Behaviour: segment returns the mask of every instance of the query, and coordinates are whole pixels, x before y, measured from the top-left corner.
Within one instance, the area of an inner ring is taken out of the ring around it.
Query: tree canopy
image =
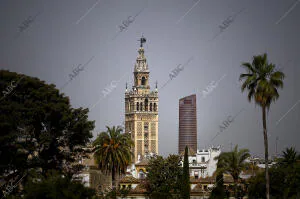
[[[107,127],[107,131],[99,134],[99,135],[93,143],[94,149],[94,155],[96,162],[99,166],[100,169],[111,172],[112,176],[113,188],[115,188],[115,173],[125,173],[127,167],[131,162],[132,153],[131,152],[131,147],[133,146],[133,142],[131,139],[130,134],[122,134],[122,128],[118,126],[118,127],[113,126],[113,128]]]
[[[39,181],[33,182],[35,181],[29,181],[24,188],[24,199],[55,199],[59,198],[68,199],[80,199],[84,198],[86,199],[90,199],[94,198],[95,194],[95,190],[90,188],[84,187],[81,183],[74,181],[67,177],[64,177],[59,173],[55,171],[50,171],[46,173],[46,177],[42,177]]]
[[[272,198],[279,199],[295,198],[295,199],[300,197],[300,159],[297,153],[294,148],[286,148],[282,153],[282,157],[277,164],[270,168],[270,194]],[[266,191],[265,182],[266,182],[263,173],[261,173],[256,176],[251,178],[249,181],[249,199],[260,198],[265,198],[265,189]]]
[[[238,149],[238,145],[236,145],[232,151],[228,152],[223,152],[218,156],[214,159],[218,160],[217,167],[217,175],[219,179],[217,180],[223,180],[220,174],[226,173],[231,175],[233,179],[235,184],[234,191],[235,196],[238,196],[239,192],[238,191],[239,187],[238,184],[240,177],[239,177],[242,171],[246,169],[249,164],[245,161],[249,156],[250,158],[250,154],[248,149]],[[224,193],[220,191],[219,191],[222,195]],[[220,185],[219,183],[219,188],[217,189],[220,189]]]
[[[243,92],[246,88],[248,91],[248,99],[250,102],[253,98],[255,102],[262,107],[269,108],[272,102],[277,100],[279,98],[278,89],[283,87],[283,80],[285,76],[282,72],[276,69],[274,64],[268,62],[267,54],[259,55],[253,57],[252,63],[248,63],[246,62],[241,65],[246,69],[247,73],[241,74],[240,76],[240,80],[244,80],[241,89]]]
[[[147,190],[151,198],[171,198],[174,196],[178,196],[180,195],[182,179],[182,172],[183,170],[181,166],[181,160],[180,156],[176,155],[170,155],[165,159],[161,156],[152,157],[150,160],[148,165],[146,169],[148,171],[146,180],[148,184]]]
[[[46,175],[47,171],[52,169],[62,171],[66,174],[72,174],[74,168],[78,168],[74,163],[78,156],[86,154],[82,148],[89,142],[92,137],[92,131],[94,128],[94,121],[88,121],[88,109],[78,108],[72,108],[68,97],[64,96],[53,84],[49,85],[39,79],[16,73],[4,70],[0,70],[0,91],[4,91],[0,101],[0,166],[0,176],[4,176],[6,181],[21,175],[31,168],[41,170],[43,175]],[[7,87],[11,88],[9,93]]]

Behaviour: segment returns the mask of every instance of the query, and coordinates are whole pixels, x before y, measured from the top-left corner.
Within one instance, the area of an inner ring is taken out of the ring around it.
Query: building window
[[[152,111],[152,103],[150,103],[150,111]]]
[[[198,171],[195,171],[194,174],[195,179],[198,179],[199,176]]]
[[[126,187],[126,185],[122,185],[122,188],[125,189]]]
[[[192,163],[193,166],[196,166],[197,165],[197,161],[195,160],[193,160]]]
[[[128,185],[128,188],[131,189],[132,188],[131,185],[132,184]]]
[[[146,81],[145,77],[142,77],[141,84],[144,85],[146,84]]]
[[[201,162],[205,162],[205,157],[202,157],[201,160]]]
[[[185,99],[184,102],[184,104],[192,104],[192,100]]]
[[[139,102],[136,103],[137,109],[138,112],[139,110]]]
[[[145,111],[148,111],[148,99],[145,99]]]
[[[145,123],[144,126],[144,131],[148,131],[148,123]]]
[[[154,111],[157,111],[157,107],[155,102],[154,105]]]
[[[139,171],[139,178],[141,179],[145,179],[145,175],[142,169]]]
[[[140,111],[143,111],[143,104],[144,103],[140,102]]]

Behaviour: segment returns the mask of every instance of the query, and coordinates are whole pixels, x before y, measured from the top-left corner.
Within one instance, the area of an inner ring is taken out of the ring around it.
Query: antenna
[[[276,140],[275,147],[275,151],[276,157],[278,155],[278,151],[277,150],[279,137],[277,135]]]

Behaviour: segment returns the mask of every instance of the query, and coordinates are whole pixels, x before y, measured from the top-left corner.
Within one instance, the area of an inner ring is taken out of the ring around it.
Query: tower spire
[[[139,54],[136,60],[135,66],[134,68],[134,72],[149,72],[146,58],[144,54],[144,50],[143,45],[146,41],[146,37],[145,39],[143,35],[138,41],[140,41],[140,47],[138,51]]]

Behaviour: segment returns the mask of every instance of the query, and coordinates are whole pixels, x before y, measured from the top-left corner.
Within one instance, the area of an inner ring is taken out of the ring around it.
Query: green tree
[[[113,191],[116,187],[116,179],[115,177],[117,173],[125,173],[128,165],[131,163],[131,155],[132,157],[131,148],[133,146],[133,142],[131,139],[130,134],[122,134],[122,128],[118,126],[118,127],[113,126],[112,128],[107,126],[107,131],[99,134],[99,135],[93,143],[94,149],[94,155],[97,165],[98,163],[99,168],[107,172],[111,172],[112,178],[112,185]]]
[[[270,168],[270,195],[275,199],[287,199],[293,198],[295,199],[300,196],[300,163],[298,160],[296,151],[292,148],[288,148],[281,153],[283,158],[279,160],[278,164],[276,164]],[[251,178],[249,181],[249,187],[248,191],[249,199],[260,198],[266,198],[265,191],[266,191],[264,174],[261,173],[256,176]]]
[[[243,63],[242,66],[246,69],[247,73],[240,75],[240,80],[245,79],[241,87],[242,93],[246,88],[248,91],[248,99],[250,103],[253,98],[255,103],[259,105],[262,109],[263,130],[265,153],[265,166],[266,188],[266,195],[267,199],[269,199],[269,186],[268,163],[268,140],[266,118],[266,110],[270,108],[271,103],[277,100],[280,97],[277,90],[280,86],[282,89],[283,85],[284,73],[275,69],[275,65],[268,62],[267,57],[267,53],[262,55],[254,56],[252,63]]]
[[[182,176],[181,158],[177,155],[170,155],[165,159],[161,156],[152,157],[150,160],[148,165],[146,169],[148,173],[147,172],[146,182],[147,182],[145,186],[150,197],[151,198],[171,198],[176,197],[180,195]]]
[[[223,177],[223,173],[219,172],[216,177],[216,184],[213,189],[211,193],[209,198],[212,199],[223,199],[225,198],[224,183]]]
[[[282,151],[283,155],[282,153],[282,158],[280,160],[280,164],[281,164],[286,167],[293,166],[294,166],[297,161],[299,160],[299,156],[297,156],[297,153],[294,147],[289,147],[291,148],[286,148],[285,151]]]
[[[277,170],[278,170],[282,171],[284,178],[283,182],[285,188],[283,189],[284,191],[283,198],[290,198],[294,197],[298,194],[300,194],[299,189],[300,191],[300,166],[299,157],[294,147],[289,147],[291,148],[286,148],[285,151],[282,151],[282,158],[278,165]]]
[[[245,162],[246,159],[250,157],[249,150],[247,149],[242,149],[238,150],[238,145],[236,145],[233,150],[234,151],[227,152],[223,152],[218,156],[214,159],[218,160],[217,167],[217,174],[222,173],[227,173],[231,175],[234,181],[235,185],[235,196],[237,193],[237,187],[240,173],[249,165]]]
[[[67,173],[72,173],[72,169],[78,156],[86,154],[81,148],[89,142],[92,137],[92,131],[94,128],[94,121],[88,121],[88,109],[84,109],[80,108],[76,109],[72,108],[69,99],[57,90],[53,84],[49,85],[39,79],[27,76],[4,70],[0,70],[0,91],[5,91],[7,87],[13,88],[11,92],[2,92],[5,94],[0,97],[0,172],[0,176],[4,176],[5,181],[9,181],[17,176],[21,176],[31,168],[38,169],[42,169],[42,174],[45,175],[49,169],[61,170]]]
[[[62,174],[55,171],[50,171],[46,173],[46,178],[44,177],[40,178],[39,180],[31,181],[24,187],[24,193],[25,191],[24,198],[27,199],[55,199],[59,198],[70,199],[80,199],[84,198],[86,199],[90,199],[94,198],[95,194],[95,190],[88,188],[84,187],[81,183],[72,181],[70,177],[62,176]]]
[[[183,169],[182,182],[182,186],[181,195],[183,199],[189,199],[190,197],[190,178],[189,167],[188,152],[188,148],[186,145],[185,150],[184,156]]]

